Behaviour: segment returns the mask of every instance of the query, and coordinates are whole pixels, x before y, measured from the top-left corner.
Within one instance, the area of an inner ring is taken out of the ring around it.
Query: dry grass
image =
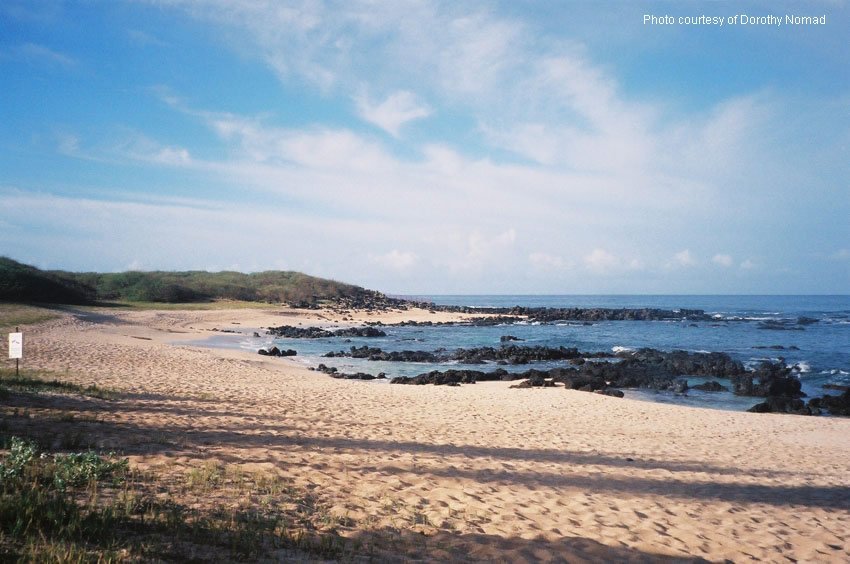
[[[6,333],[14,331],[16,326],[24,326],[38,324],[59,317],[60,313],[54,309],[38,306],[21,304],[5,303],[0,303],[0,332]]]
[[[193,311],[239,309],[272,309],[280,306],[271,303],[233,300],[216,300],[207,302],[166,303],[160,302],[126,301],[105,302],[96,306],[84,306],[79,309],[102,312],[117,308],[122,310],[131,311],[161,310],[172,311]]]

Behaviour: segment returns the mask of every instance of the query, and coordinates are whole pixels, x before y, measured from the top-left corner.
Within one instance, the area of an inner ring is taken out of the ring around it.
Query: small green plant
[[[186,480],[189,487],[194,490],[200,490],[205,492],[219,485],[223,481],[225,474],[225,467],[216,461],[207,461],[201,467],[193,469],[187,474]]]
[[[35,560],[53,559],[79,561],[78,554],[86,554],[84,550],[75,545],[76,541],[96,538],[103,542],[111,538],[115,514],[111,509],[101,509],[96,506],[96,494],[92,493],[82,504],[78,504],[79,488],[108,480],[118,484],[129,466],[126,460],[107,459],[95,453],[55,454],[40,453],[35,442],[13,437],[9,441],[9,452],[0,465],[0,548],[4,554],[8,552],[8,542],[19,549],[11,551],[22,558],[39,554]]]
[[[105,458],[93,452],[89,451],[84,453],[60,454],[53,455],[53,484],[58,489],[63,490],[69,487],[81,487],[92,481],[102,481],[110,479],[113,483],[118,484],[122,482],[129,468],[129,461],[125,459],[116,460],[112,452]]]
[[[17,437],[11,437],[9,447],[10,451],[3,463],[0,463],[0,478],[4,485],[10,481],[21,477],[24,469],[33,459],[38,451],[37,445],[33,442],[24,440]]]
[[[224,560],[259,560],[279,549],[293,552],[295,558],[344,559],[363,547],[351,543],[336,532],[337,526],[354,526],[353,519],[333,516],[317,495],[295,488],[274,474],[248,472],[244,467],[209,461],[185,474],[169,473],[166,467],[142,471],[130,468],[128,460],[93,452],[63,453],[41,452],[36,442],[14,436],[5,441],[6,455],[0,458],[0,561],[105,562],[159,560],[168,553],[178,560],[194,558],[198,552]],[[262,495],[269,503],[232,503],[234,499],[253,500]]]

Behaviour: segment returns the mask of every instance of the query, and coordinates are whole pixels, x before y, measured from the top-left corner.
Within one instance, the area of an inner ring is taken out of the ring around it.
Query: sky
[[[396,294],[850,294],[850,7],[846,0],[710,2],[582,1],[435,1],[89,0],[3,0],[0,14],[0,254],[40,267],[78,271],[171,270],[296,270]],[[825,25],[785,24],[785,15],[825,17]],[[725,25],[685,23],[701,16],[715,17]],[[674,23],[646,23],[647,16],[670,16]]]

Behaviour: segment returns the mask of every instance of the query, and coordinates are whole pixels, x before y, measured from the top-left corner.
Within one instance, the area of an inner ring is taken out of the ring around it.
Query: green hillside
[[[26,303],[31,302],[77,304],[82,304],[94,301],[96,297],[93,289],[69,277],[64,276],[60,273],[43,271],[34,267],[26,265],[5,257],[0,257],[0,301],[8,301]]]
[[[56,303],[68,303],[73,304],[114,301],[184,303],[218,300],[236,300],[260,302],[310,304],[322,300],[346,298],[374,298],[381,295],[360,287],[289,271],[271,271],[248,274],[233,272],[220,272],[214,273],[202,271],[169,272],[77,273],[61,271],[44,271],[0,256],[0,301]]]

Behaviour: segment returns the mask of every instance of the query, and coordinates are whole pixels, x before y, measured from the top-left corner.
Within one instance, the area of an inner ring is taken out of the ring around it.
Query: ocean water
[[[762,360],[784,358],[789,365],[795,365],[804,390],[810,396],[832,393],[821,388],[826,383],[850,385],[850,296],[633,296],[626,295],[592,296],[467,295],[463,296],[414,296],[443,305],[462,305],[476,307],[547,307],[701,309],[714,318],[707,322],[675,321],[607,321],[588,324],[569,322],[550,324],[513,324],[488,327],[446,326],[385,327],[386,338],[281,339],[264,336],[259,339],[242,337],[237,345],[248,350],[274,344],[281,348],[292,348],[298,352],[297,361],[315,367],[321,362],[345,372],[385,373],[389,377],[415,375],[432,370],[463,368],[489,371],[499,367],[494,364],[474,365],[378,362],[352,358],[322,358],[325,353],[367,345],[388,351],[452,349],[500,345],[500,336],[512,335],[524,340],[517,345],[566,346],[589,352],[646,347],[664,350],[711,351],[724,352],[747,364],[754,365]],[[626,397],[638,399],[743,411],[758,402],[758,398],[739,398],[730,393],[710,393],[691,390],[686,396],[625,389]],[[562,361],[500,367],[512,371],[563,366]],[[764,321],[788,321],[802,330],[770,330],[761,328]],[[795,325],[799,317],[815,318],[815,324]],[[690,386],[700,383],[705,379],[689,377]],[[363,385],[386,385],[380,381],[370,381]]]

